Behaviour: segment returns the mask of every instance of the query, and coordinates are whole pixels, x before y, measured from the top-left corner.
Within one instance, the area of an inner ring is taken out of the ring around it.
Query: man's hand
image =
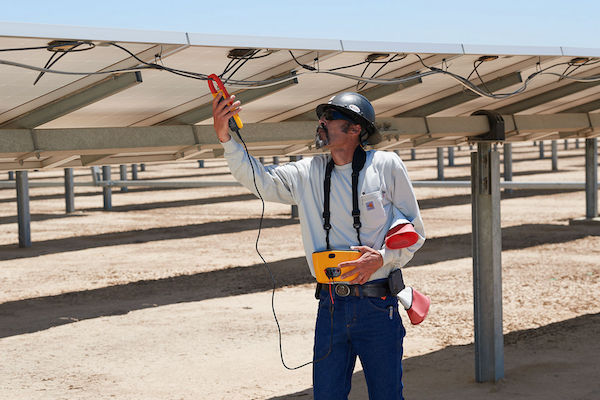
[[[357,250],[361,253],[360,258],[356,260],[343,262],[338,265],[340,268],[353,266],[353,269],[341,275],[340,278],[343,279],[353,275],[358,274],[356,278],[348,283],[353,284],[363,284],[367,282],[372,274],[383,265],[383,258],[380,252],[367,246],[354,246],[350,249]]]
[[[228,122],[230,118],[237,114],[241,110],[240,101],[233,102],[235,98],[234,94],[226,101],[220,94],[214,98],[212,103],[213,115],[213,124],[218,140],[223,143],[229,141],[230,139]],[[227,103],[232,102],[231,106]]]

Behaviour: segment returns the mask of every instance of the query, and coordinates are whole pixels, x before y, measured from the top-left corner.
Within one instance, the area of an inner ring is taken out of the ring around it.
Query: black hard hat
[[[367,135],[365,139],[361,138],[361,141],[372,145],[380,142],[382,138],[375,125],[375,112],[373,107],[367,98],[360,94],[352,92],[346,92],[333,96],[327,103],[318,105],[316,109],[317,118],[320,118],[324,111],[329,108],[335,109],[351,117],[362,126]]]

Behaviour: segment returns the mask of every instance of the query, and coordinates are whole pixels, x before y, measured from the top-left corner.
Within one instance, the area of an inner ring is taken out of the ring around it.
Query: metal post
[[[15,180],[15,178],[14,171],[8,171],[8,180],[13,181],[11,180]]]
[[[453,166],[455,165],[454,160],[454,147],[449,147],[447,148],[448,154],[448,166]]]
[[[411,160],[416,160],[416,150],[413,148],[411,148]]]
[[[103,186],[103,206],[104,210],[108,211],[112,209],[112,190],[110,186],[106,185],[107,186]],[[103,180],[105,183],[111,180],[111,166],[102,166]]]
[[[131,172],[132,180],[138,180],[138,165],[136,164],[132,164],[131,167]]]
[[[568,150],[568,140],[566,139],[564,139],[564,150]]]
[[[121,165],[119,166],[120,172],[120,180],[125,181],[127,180],[127,166],[125,165]],[[128,192],[128,188],[126,186],[122,186],[121,188],[121,192]]]
[[[557,171],[558,169],[558,165],[557,146],[557,141],[552,139],[551,144],[552,167],[552,171]]]
[[[17,171],[16,174],[17,209],[18,217],[18,233],[19,247],[24,248],[31,247],[30,222],[29,194],[28,173],[27,171]]]
[[[140,166],[140,171],[143,172],[146,170],[145,164],[143,163],[141,163]]]
[[[575,141],[575,148],[578,149],[579,149],[579,141],[578,137]]]
[[[504,181],[512,181],[512,175],[513,177],[512,168],[512,143],[504,143],[503,150]],[[512,193],[512,189],[504,189],[504,192],[508,194]]]
[[[64,179],[65,195],[65,199],[66,213],[71,213],[75,211],[74,204],[74,177],[73,168],[64,168]]]
[[[294,204],[292,205],[291,206],[291,218],[298,218],[298,206]],[[290,162],[295,162],[299,160],[298,156],[289,156]]]
[[[259,157],[259,162],[263,165],[265,164],[265,160],[264,157]]]
[[[475,363],[476,382],[496,381],[501,379],[504,375],[502,316],[501,252],[500,198],[499,183],[499,159],[498,152],[491,150],[491,143],[478,143],[476,152],[471,153],[472,222],[473,274],[474,301]]]
[[[204,160],[198,160],[198,167],[200,168],[204,168]]]
[[[274,156],[273,159],[273,165],[279,165],[279,158],[278,156]]]
[[[539,143],[539,158],[542,159],[544,158],[544,142],[540,140]]]
[[[597,138],[590,138],[585,141],[586,149],[585,147],[586,175],[586,219],[596,218],[598,214],[598,149]]]
[[[438,146],[437,151],[437,179],[440,180],[444,180],[444,165],[443,148]]]

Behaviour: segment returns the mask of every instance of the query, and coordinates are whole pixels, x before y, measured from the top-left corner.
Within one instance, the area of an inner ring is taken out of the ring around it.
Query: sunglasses
[[[356,121],[351,117],[345,114],[334,109],[330,108],[331,109],[327,109],[322,113],[321,118],[325,118],[324,119],[329,121],[336,120],[343,120],[348,121],[356,125]]]

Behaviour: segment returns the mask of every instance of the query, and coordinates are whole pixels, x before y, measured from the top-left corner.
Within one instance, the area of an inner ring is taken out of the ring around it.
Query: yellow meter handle
[[[212,74],[208,76],[208,82],[209,88],[214,98],[220,95],[226,100],[229,100],[230,96],[220,78],[216,74]],[[242,129],[243,125],[242,121],[238,114],[237,114],[232,117],[233,118],[238,129]],[[218,89],[213,85],[216,81]],[[231,106],[233,102],[229,101],[229,105]]]

